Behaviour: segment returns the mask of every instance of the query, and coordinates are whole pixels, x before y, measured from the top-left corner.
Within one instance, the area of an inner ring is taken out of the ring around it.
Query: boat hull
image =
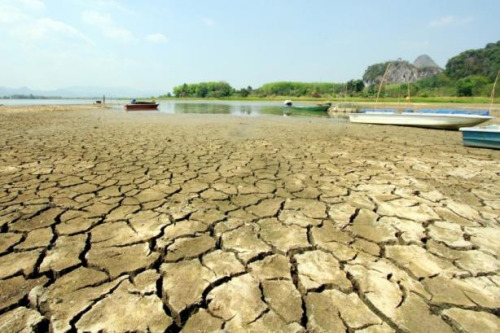
[[[154,103],[149,104],[143,103],[139,103],[137,104],[126,104],[124,107],[126,111],[146,111],[157,110],[159,105],[160,104]]]
[[[497,149],[500,149],[500,125],[492,125],[488,126],[470,127],[464,128],[460,128],[463,138],[463,144],[466,146]]]
[[[446,129],[457,129],[461,127],[475,126],[494,118],[489,116],[460,114],[441,114],[397,113],[393,114],[387,113],[379,113],[373,112],[371,113],[359,113],[350,115],[350,122],[355,123],[377,124],[386,125],[408,126],[429,128]]]
[[[325,112],[329,109],[330,105],[323,105],[319,106],[287,106],[286,105],[285,110],[292,111],[304,111],[321,112]]]

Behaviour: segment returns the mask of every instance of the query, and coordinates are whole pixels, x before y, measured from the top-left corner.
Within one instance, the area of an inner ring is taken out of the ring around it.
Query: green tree
[[[484,49],[468,50],[452,58],[447,62],[445,72],[452,79],[457,80],[474,75],[480,75],[486,77],[491,82],[493,82],[500,68],[500,40],[495,43],[487,44]]]

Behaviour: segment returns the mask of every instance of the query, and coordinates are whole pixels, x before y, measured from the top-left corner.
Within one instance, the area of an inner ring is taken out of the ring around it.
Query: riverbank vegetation
[[[404,75],[399,81],[381,85],[380,97],[391,101],[410,100],[414,102],[422,101],[429,102],[436,101],[449,103],[474,102],[488,102],[496,78],[500,70],[500,41],[486,45],[483,49],[465,51],[450,59],[443,70],[434,71],[429,68],[420,68],[422,72],[433,73],[427,77],[410,82]],[[405,61],[399,60],[372,65],[368,67],[362,79],[354,79],[344,83],[326,82],[315,82],[311,83],[282,81],[267,83],[255,89],[250,86],[239,89],[234,88],[226,82],[205,82],[190,84],[185,83],[174,88],[172,97],[170,93],[159,97],[197,98],[254,99],[277,99],[290,98],[299,99],[340,100],[348,98],[352,100],[370,100],[376,98],[384,72],[391,63],[395,67],[404,65]],[[500,85],[496,86],[497,91]]]

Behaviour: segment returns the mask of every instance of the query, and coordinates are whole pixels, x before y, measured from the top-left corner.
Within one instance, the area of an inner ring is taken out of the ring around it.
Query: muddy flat
[[[0,332],[66,331],[241,332],[498,332],[500,300],[500,151],[463,147],[460,132],[386,126],[354,125],[339,120],[277,117],[238,117],[219,115],[167,115],[155,112],[128,113],[110,109],[36,109],[34,113],[18,107],[0,109]]]

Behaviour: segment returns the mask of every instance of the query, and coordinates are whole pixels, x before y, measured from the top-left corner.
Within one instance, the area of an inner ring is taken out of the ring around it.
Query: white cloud
[[[45,5],[43,1],[41,0],[18,0],[21,4],[24,7],[30,10],[39,11],[43,10],[45,9]]]
[[[213,19],[207,18],[203,18],[202,21],[205,25],[211,27],[209,26],[213,26],[215,25],[215,21]]]
[[[39,41],[41,40],[55,42],[71,43],[75,41],[79,43],[83,41],[89,43],[93,43],[90,39],[74,27],[64,22],[47,17],[41,16],[38,11],[44,8],[43,2],[34,0],[23,0],[18,2],[15,6],[8,2],[0,3],[0,31],[4,30],[7,36],[14,38],[14,40],[20,43],[32,41]],[[28,10],[36,10],[36,14]],[[30,7],[28,9],[24,6]]]
[[[149,34],[146,38],[147,41],[154,43],[167,43],[168,41],[168,39],[163,34],[159,33],[154,33],[156,34]]]
[[[36,39],[47,39],[52,38],[55,36],[61,36],[91,42],[85,35],[73,27],[63,22],[54,20],[49,18],[41,18],[35,20],[31,25],[26,27],[25,32],[27,36]]]
[[[463,18],[452,16],[454,15],[448,15],[429,22],[429,26],[432,27],[437,27],[455,25],[462,25],[467,24],[473,21],[473,17],[463,17]]]
[[[88,24],[92,26],[98,27],[102,31],[103,35],[109,38],[120,40],[125,42],[129,41],[133,39],[133,34],[129,30],[117,26],[109,14],[107,14],[95,11],[84,11],[81,15],[83,22]]]

